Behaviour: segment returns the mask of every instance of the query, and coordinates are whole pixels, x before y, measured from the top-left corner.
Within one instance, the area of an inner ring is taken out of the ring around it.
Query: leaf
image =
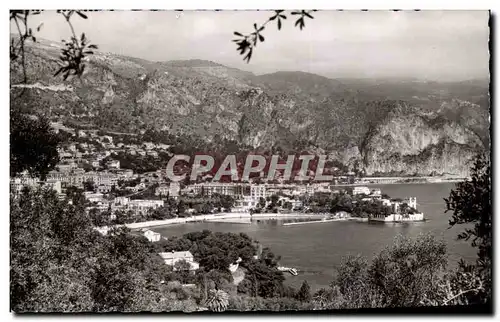
[[[278,19],[278,30],[280,30],[282,25],[281,21],[282,20]]]
[[[62,67],[57,71],[56,72],[53,76],[54,76],[54,77],[61,73],[65,68],[66,67]]]
[[[86,15],[79,11],[76,11],[77,14],[84,19],[87,19],[88,17]]]
[[[310,15],[307,11],[304,11],[304,15],[310,18],[310,19],[314,19],[314,17]]]
[[[261,35],[259,33],[259,40],[262,42],[264,42],[265,38]]]
[[[91,44],[87,47],[90,49],[98,49],[98,46],[94,44]]]
[[[251,58],[252,52],[251,48],[250,50],[246,56],[245,55],[244,60],[248,61],[247,62],[248,64]]]
[[[244,36],[240,33],[235,31],[234,34],[234,35],[242,37]]]
[[[44,23],[42,21],[42,24],[41,22],[39,26],[38,24],[37,31],[38,33],[41,29]]]

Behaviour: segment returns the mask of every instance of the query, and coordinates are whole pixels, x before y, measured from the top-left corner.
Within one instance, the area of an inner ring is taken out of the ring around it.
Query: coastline
[[[132,223],[119,225],[115,225],[114,227],[126,227],[133,230],[155,227],[190,223],[191,222],[220,222],[225,219],[267,219],[290,218],[319,218],[322,216],[332,214],[320,214],[290,213],[279,213],[251,214],[248,212],[234,212],[230,213],[225,213],[201,215],[191,217],[167,219]],[[373,185],[386,185],[409,184],[438,184],[459,182],[464,179],[450,179],[439,181],[407,182],[375,183],[370,182],[366,183],[342,184],[334,185],[339,187],[346,186]],[[349,221],[368,222],[368,218],[350,217],[346,219]],[[98,230],[104,230],[109,229],[109,227],[94,227]]]
[[[416,184],[435,184],[456,183],[461,182],[464,180],[462,179],[448,179],[434,180],[430,181],[425,179],[421,179],[421,180],[410,181],[404,182],[406,181],[384,182],[361,182],[349,184],[335,184],[331,186],[335,187],[339,187],[360,186],[373,186],[385,185],[389,185]]]
[[[314,213],[316,214],[294,213],[275,213],[251,214],[248,212],[235,212],[231,213],[210,214],[181,218],[175,218],[162,220],[158,220],[116,225],[113,227],[126,227],[133,230],[156,227],[183,224],[194,222],[210,222],[214,223],[221,222],[226,219],[249,219],[248,223],[253,219],[261,219],[306,218],[323,218],[327,214]],[[325,220],[328,222],[333,221],[349,221],[366,222],[370,221],[369,218],[348,216],[350,217]],[[110,227],[95,227],[98,231],[107,229]],[[248,222],[233,222],[229,221],[226,223],[241,224]],[[312,222],[310,223],[318,222],[320,220]]]
[[[239,218],[246,218],[251,219],[255,218],[266,219],[289,218],[317,218],[324,215],[320,214],[313,214],[291,213],[276,213],[256,214],[252,214],[252,216],[249,212],[241,213],[233,213],[211,214],[182,218],[176,218],[161,220],[150,221],[126,224],[118,226],[124,226],[130,229],[137,229],[172,225],[179,224],[183,224],[191,222],[201,222],[206,221],[213,222],[212,220],[232,219]]]

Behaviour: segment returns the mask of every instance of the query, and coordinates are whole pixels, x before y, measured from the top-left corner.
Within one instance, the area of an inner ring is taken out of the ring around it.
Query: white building
[[[405,199],[401,201],[392,201],[392,204],[394,208],[394,212],[396,213],[400,212],[401,206],[402,204],[406,204],[410,207],[414,209],[417,209],[417,202],[416,197],[410,197]]]
[[[237,272],[235,271],[239,268],[239,264],[242,260],[241,257],[238,257],[237,261],[234,263],[230,264],[229,269],[230,272],[232,273]]]
[[[370,219],[371,221],[386,222],[404,222],[419,221],[423,221],[424,217],[423,213],[409,214],[408,215],[402,214],[397,214],[395,213],[388,216],[380,215],[371,217]]]
[[[112,187],[111,185],[101,184],[96,187],[97,192],[105,194],[105,193],[109,193],[112,189]]]
[[[127,206],[129,204],[130,200],[129,198],[125,197],[116,197],[114,200],[114,204],[117,206]]]
[[[88,201],[93,202],[99,202],[103,201],[103,195],[104,194],[100,193],[84,192],[84,196]]]
[[[380,199],[382,194],[381,189],[377,188],[376,189],[372,189],[371,192],[371,197],[379,199],[379,197]]]
[[[235,207],[231,210],[234,212],[246,212],[251,211],[249,210],[256,207],[259,203],[259,199],[254,199],[253,197],[249,196],[242,196],[242,197],[236,200],[235,203]]]
[[[164,196],[168,195],[169,191],[169,186],[165,185],[160,185],[162,186],[158,186],[155,190],[155,195],[158,196]]]
[[[230,183],[220,183],[214,182],[216,183],[209,183],[195,184],[189,188],[192,188],[194,193],[201,195],[210,196],[214,194],[227,195],[235,197],[243,194],[243,185]]]
[[[133,209],[142,210],[151,209],[149,208],[155,209],[164,206],[164,201],[162,200],[147,200],[137,199],[135,200],[130,200],[128,203],[128,207]]]
[[[56,191],[59,194],[63,193],[62,192],[62,186],[61,181],[55,180],[47,180],[45,184],[45,186]]]
[[[159,253],[160,256],[164,261],[166,265],[174,266],[177,262],[181,260],[185,260],[186,262],[190,264],[190,270],[195,270],[199,269],[199,263],[198,263],[194,261],[194,257],[190,251],[186,251],[178,252],[173,251],[171,252],[165,252]],[[175,266],[174,268],[176,271]]]
[[[250,196],[255,199],[259,200],[262,196],[262,198],[266,198],[266,186],[264,185],[251,185],[250,188]]]
[[[353,193],[351,194],[356,195],[362,194],[369,195],[370,195],[370,191],[371,192],[369,188],[365,186],[356,186],[355,188],[354,186]]]
[[[60,172],[70,172],[74,167],[73,165],[69,164],[61,164],[57,165],[57,167]]]
[[[148,229],[144,231],[143,235],[151,242],[156,242],[160,241],[161,237],[161,234],[157,233]]]
[[[120,169],[120,161],[118,160],[111,160],[106,163],[106,164],[108,168]]]
[[[403,203],[409,204],[407,205],[412,208],[417,209],[417,204],[416,197],[408,197],[410,198],[405,198],[403,201]]]
[[[171,182],[168,186],[164,185],[157,187],[155,191],[155,195],[160,196],[158,195],[165,196],[169,195],[168,196],[175,199],[180,195],[180,184],[177,182]]]

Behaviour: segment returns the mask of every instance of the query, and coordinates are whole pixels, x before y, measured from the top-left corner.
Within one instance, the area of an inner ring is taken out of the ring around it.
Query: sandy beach
[[[245,213],[231,213],[211,214],[182,218],[177,218],[162,220],[150,221],[126,224],[122,225],[130,229],[137,229],[153,227],[170,225],[181,224],[192,222],[198,222],[216,220],[241,218],[256,219],[291,218],[319,218],[325,215],[321,214],[314,214],[292,213],[275,213],[255,214]]]

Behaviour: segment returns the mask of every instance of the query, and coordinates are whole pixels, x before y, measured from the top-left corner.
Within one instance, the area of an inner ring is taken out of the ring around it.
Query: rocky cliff
[[[122,132],[136,132],[148,128],[166,131],[176,136],[193,135],[208,142],[218,138],[232,140],[255,148],[321,151],[352,167],[357,162],[367,173],[436,174],[450,173],[464,175],[468,168],[467,162],[478,151],[489,145],[489,119],[488,106],[482,106],[448,95],[435,96],[438,84],[433,83],[425,100],[412,98],[392,100],[389,94],[381,96],[376,90],[360,88],[321,76],[299,72],[286,72],[260,76],[207,61],[152,62],[100,52],[89,58],[87,70],[81,79],[62,80],[52,76],[57,69],[58,44],[44,40],[36,44],[30,44],[27,55],[28,86],[21,84],[21,70],[17,64],[11,64],[11,99],[13,108],[23,108],[32,113],[45,113],[55,120]],[[482,88],[471,94],[474,99],[488,97],[488,88]],[[425,90],[420,82],[417,90],[420,98]],[[404,92],[412,93],[412,84],[407,83]]]

